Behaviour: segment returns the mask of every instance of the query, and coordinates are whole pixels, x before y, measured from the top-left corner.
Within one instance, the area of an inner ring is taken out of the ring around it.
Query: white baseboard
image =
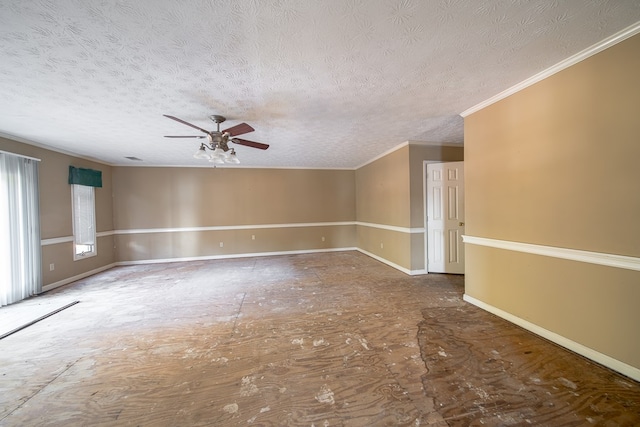
[[[354,251],[358,249],[354,247],[346,247],[344,248],[316,249],[306,250],[283,251],[271,252],[246,253],[215,255],[191,257],[169,258],[126,261],[121,261],[114,264],[120,266],[162,263],[180,262],[210,260],[257,257],[288,255],[331,252]]]
[[[498,316],[531,332],[585,357],[637,381],[640,381],[640,369],[620,361],[569,339],[509,313],[491,305],[483,302],[464,293],[463,299],[471,304]]]
[[[67,278],[60,281],[49,284],[42,287],[42,292],[46,292],[56,288],[73,282],[84,278],[101,272],[109,269],[117,265],[117,263],[113,263],[98,268],[96,269],[85,272],[78,275]]]
[[[428,274],[427,270],[423,269],[424,270],[411,270],[394,263],[386,259],[367,251],[360,248],[353,248],[356,250],[387,265],[396,269],[408,275],[417,275]]]
[[[372,253],[356,247],[345,247],[341,248],[319,249],[287,251],[247,253],[203,256],[154,259],[127,261],[120,261],[50,284],[43,287],[42,293],[70,283],[101,272],[116,266],[122,266],[163,263],[197,261],[207,260],[226,259],[256,257],[304,254],[349,251],[358,251],[408,275],[419,275],[428,274],[428,270],[410,270]]]

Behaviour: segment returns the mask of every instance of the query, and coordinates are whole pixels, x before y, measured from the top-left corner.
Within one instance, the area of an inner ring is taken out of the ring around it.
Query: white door
[[[449,163],[441,163],[427,164],[426,174],[427,214],[427,272],[464,274],[464,247],[462,241],[462,235],[464,231],[464,181],[463,162],[453,162]]]

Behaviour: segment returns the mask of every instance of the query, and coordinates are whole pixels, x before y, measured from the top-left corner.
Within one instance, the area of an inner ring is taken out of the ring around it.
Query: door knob
[[[463,222],[459,222],[459,226],[463,226],[466,224]]]

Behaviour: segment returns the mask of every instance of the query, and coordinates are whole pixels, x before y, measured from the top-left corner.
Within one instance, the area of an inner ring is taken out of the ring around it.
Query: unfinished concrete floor
[[[0,341],[0,426],[120,425],[145,426],[357,426],[484,425],[640,425],[640,385],[532,335],[462,301],[464,277],[444,275],[410,277],[357,252],[332,253],[118,267],[26,301],[0,309],[0,322],[6,322],[29,309],[54,309],[79,299],[77,304]]]

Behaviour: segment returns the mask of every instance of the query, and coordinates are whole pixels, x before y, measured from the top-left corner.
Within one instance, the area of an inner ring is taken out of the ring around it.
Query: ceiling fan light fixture
[[[216,164],[216,165],[221,164],[225,164],[225,160],[223,158],[219,157],[214,157],[210,159],[209,162]]]
[[[232,148],[228,154],[227,152],[227,157],[225,161],[228,163],[233,164],[238,164],[241,162],[240,161],[233,148]]]
[[[215,159],[219,158],[223,160],[226,156],[226,153],[221,149],[219,145],[216,145],[211,156]]]
[[[206,152],[206,148],[204,144],[201,144],[200,148],[198,150],[193,156],[194,158],[199,159],[203,159],[207,160],[211,158],[211,156]]]

